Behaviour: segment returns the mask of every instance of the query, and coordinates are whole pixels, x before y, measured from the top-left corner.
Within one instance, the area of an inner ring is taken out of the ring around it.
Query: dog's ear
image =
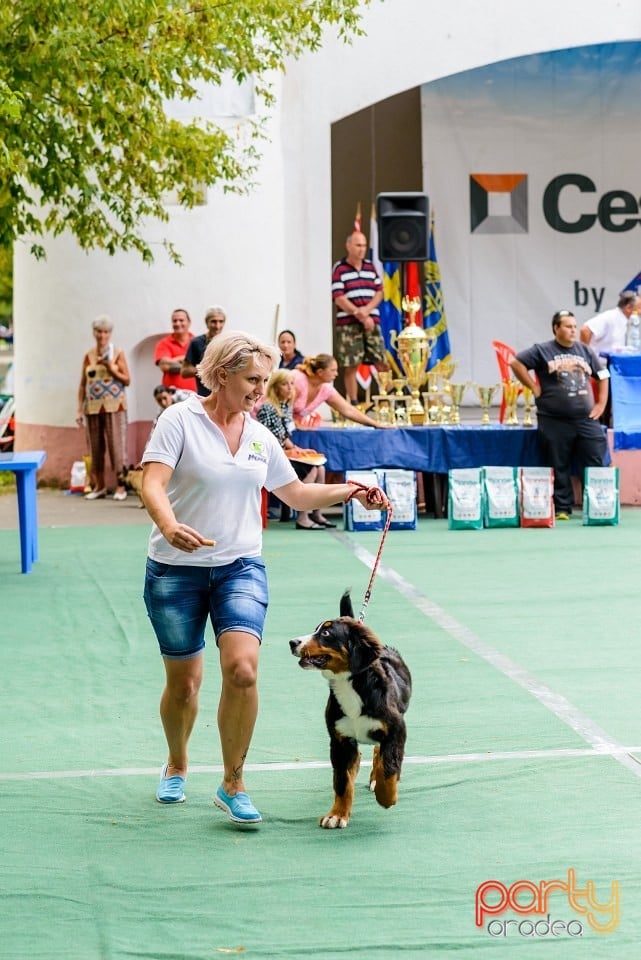
[[[346,616],[354,618],[354,613],[350,595],[350,591],[348,588],[341,598],[339,610],[340,612],[340,616]]]
[[[380,645],[371,639],[367,629],[358,625],[353,631],[348,639],[347,646],[349,657],[350,674],[357,674],[366,670],[377,658],[380,652]]]

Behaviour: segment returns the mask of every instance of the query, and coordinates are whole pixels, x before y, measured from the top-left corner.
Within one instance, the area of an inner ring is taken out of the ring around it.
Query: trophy
[[[460,424],[460,414],[459,409],[468,383],[461,383],[459,384],[450,384],[451,401],[451,405],[449,421],[452,424]]]
[[[394,388],[394,396],[402,398],[405,394],[404,393],[406,382],[405,378],[396,378],[392,380],[392,384]]]
[[[388,400],[384,397],[382,398],[376,398],[377,405],[376,408],[376,418],[379,423],[388,424],[393,424],[394,420],[394,413],[393,408]]]
[[[530,388],[523,387],[524,404],[525,406],[523,422],[523,427],[533,427],[532,410],[534,398],[534,394]]]
[[[490,425],[490,418],[489,411],[497,386],[496,384],[491,386],[484,386],[476,385],[476,389],[482,409],[481,425]]]
[[[519,424],[516,407],[521,384],[511,379],[507,379],[503,381],[503,396],[505,404],[505,414],[503,422],[507,426],[518,426]]]
[[[376,378],[377,378],[381,396],[387,396],[392,386],[392,375],[390,371],[376,371]]]
[[[420,388],[425,381],[427,364],[436,339],[414,321],[415,315],[420,311],[421,303],[420,298],[416,297],[412,298],[404,297],[402,301],[403,310],[411,314],[411,318],[402,331],[393,338],[392,344],[396,350],[401,365],[411,392],[411,400],[408,405],[408,414],[410,422],[415,425],[422,425],[425,421],[426,413],[420,399]]]
[[[424,406],[427,412],[427,420],[429,424],[437,424],[443,421],[443,415],[440,388],[440,376],[437,363],[432,369],[427,372],[426,380],[427,384],[427,391],[422,393]]]

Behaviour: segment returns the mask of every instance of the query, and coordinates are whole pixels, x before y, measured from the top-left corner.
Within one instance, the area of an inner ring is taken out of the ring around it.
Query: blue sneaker
[[[186,782],[184,777],[177,775],[170,777],[166,777],[167,767],[167,763],[162,767],[160,782],[156,794],[156,799],[162,803],[181,803],[185,801],[184,787]]]
[[[236,824],[245,825],[256,825],[262,822],[262,818],[260,814],[253,805],[249,797],[246,793],[240,792],[234,795],[228,795],[219,785],[214,798],[214,803],[220,808],[227,812],[230,820]]]

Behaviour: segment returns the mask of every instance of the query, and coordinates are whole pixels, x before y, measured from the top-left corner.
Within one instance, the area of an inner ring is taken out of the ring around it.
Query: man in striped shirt
[[[334,265],[332,275],[332,297],[336,307],[336,357],[343,371],[347,399],[354,405],[357,401],[357,384],[356,375],[358,367],[361,363],[373,364],[377,370],[390,370],[386,360],[385,345],[380,331],[378,307],[383,298],[382,283],[371,260],[366,259],[367,241],[365,235],[355,230],[346,240],[347,255]]]

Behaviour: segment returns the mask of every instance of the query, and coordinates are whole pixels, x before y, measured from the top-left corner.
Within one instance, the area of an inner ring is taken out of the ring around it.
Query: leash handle
[[[383,499],[383,501],[387,500],[387,516],[369,582],[364,597],[358,621],[362,623],[364,620],[365,612],[370,600],[374,582],[379,565],[385,541],[393,516],[393,506],[379,486],[375,486],[369,487],[357,481],[351,480],[346,481],[355,487],[345,500],[345,503],[349,502],[359,491],[366,491],[366,498],[369,503],[374,503]]]

